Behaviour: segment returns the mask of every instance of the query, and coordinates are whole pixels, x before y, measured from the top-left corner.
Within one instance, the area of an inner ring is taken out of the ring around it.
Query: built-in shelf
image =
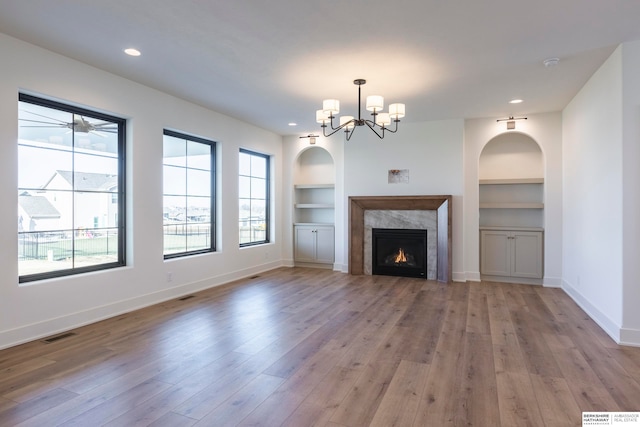
[[[503,226],[481,226],[478,228],[482,231],[483,230],[498,231],[510,230],[513,231],[544,231],[544,228],[540,227],[523,227]]]
[[[327,224],[334,222],[335,197],[335,185],[332,183],[306,183],[302,183],[294,184],[294,222],[301,223],[314,223],[318,224],[322,223]]]
[[[317,203],[297,203],[296,205],[295,203],[295,208],[304,209],[332,209],[334,208],[334,204]]]
[[[506,203],[480,203],[479,205],[480,209],[544,209],[544,203],[526,202],[520,203],[516,202],[510,202]]]
[[[331,189],[335,188],[335,184],[297,184],[293,186],[296,189]]]
[[[479,182],[480,185],[502,185],[523,184],[544,184],[544,178],[514,178],[512,179],[480,179]]]

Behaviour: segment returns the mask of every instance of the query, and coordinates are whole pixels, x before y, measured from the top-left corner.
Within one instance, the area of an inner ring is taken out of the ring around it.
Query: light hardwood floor
[[[229,426],[234,425],[303,426],[580,426],[582,411],[640,411],[640,348],[619,347],[559,289],[496,283],[443,284],[417,279],[376,276],[354,276],[323,270],[284,267],[249,279],[194,294],[192,299],[174,300],[71,331],[76,334],[50,343],[39,341],[0,351],[0,426]]]

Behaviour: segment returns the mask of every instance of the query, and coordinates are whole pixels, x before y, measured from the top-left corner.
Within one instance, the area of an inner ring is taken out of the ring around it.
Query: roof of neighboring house
[[[75,172],[75,189],[78,191],[91,191],[102,190],[100,191],[111,190],[118,187],[118,175],[97,173],[81,172]],[[70,171],[57,170],[56,173],[64,179],[71,186],[73,182],[73,173]],[[44,188],[47,188],[53,177],[45,184]]]
[[[41,196],[19,195],[19,205],[30,218],[60,218],[60,213],[45,197]]]

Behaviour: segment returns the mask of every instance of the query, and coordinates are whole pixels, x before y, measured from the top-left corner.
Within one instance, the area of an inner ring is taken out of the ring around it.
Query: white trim
[[[620,328],[620,340],[619,344],[631,346],[640,347],[640,330],[636,329]]]
[[[335,271],[344,273],[348,273],[348,265],[344,264],[334,263],[333,267],[333,271]]]
[[[479,272],[468,272],[464,273],[467,282],[468,281],[479,282],[481,281],[481,277]]]
[[[621,344],[620,334],[621,328],[584,297],[579,291],[574,288],[565,280],[562,281],[562,289],[573,299],[575,303],[583,309],[589,316],[593,320],[617,343]]]
[[[544,287],[557,288],[562,288],[562,278],[558,277],[551,277],[545,276],[543,280],[543,285]]]

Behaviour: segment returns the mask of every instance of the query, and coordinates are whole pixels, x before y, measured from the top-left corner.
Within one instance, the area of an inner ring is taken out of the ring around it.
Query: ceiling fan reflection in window
[[[30,119],[20,118],[20,122],[27,122],[33,124],[24,124],[20,127],[31,128],[59,128],[61,129],[68,128],[69,132],[74,131],[80,133],[90,133],[101,137],[105,137],[99,133],[110,133],[117,134],[118,131],[116,123],[108,122],[91,122],[81,115],[73,114],[73,122],[68,122],[29,111],[24,111],[24,112],[47,120],[49,121]]]

